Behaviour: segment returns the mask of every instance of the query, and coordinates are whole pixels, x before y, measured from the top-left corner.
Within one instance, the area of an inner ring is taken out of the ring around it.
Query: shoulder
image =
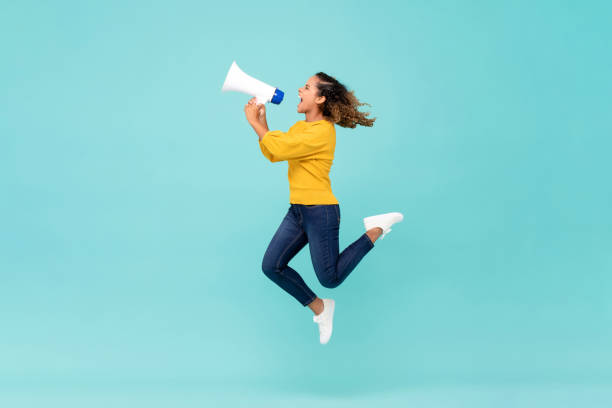
[[[300,133],[305,132],[309,134],[316,135],[325,135],[326,137],[329,135],[335,135],[335,128],[333,123],[329,121],[325,120],[315,121],[311,122],[307,122],[304,120],[299,121],[291,127],[291,131]]]
[[[318,132],[326,134],[335,134],[335,128],[334,123],[327,120],[322,120],[313,123],[313,126]]]
[[[299,120],[301,121],[298,121],[290,127],[290,130],[302,129],[308,126],[308,123],[303,120]]]
[[[302,121],[304,126],[306,127],[317,128],[317,130],[331,130],[335,129],[334,125],[335,124],[327,120],[318,120],[320,121],[308,122]]]

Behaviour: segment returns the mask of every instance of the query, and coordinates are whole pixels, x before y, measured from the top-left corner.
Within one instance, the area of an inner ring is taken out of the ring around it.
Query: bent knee
[[[329,279],[322,279],[324,280],[320,280],[321,285],[326,288],[334,288],[338,286],[339,284],[339,282],[335,280]]]
[[[271,262],[268,261],[264,259],[262,263],[262,270],[264,274],[269,275],[275,274],[279,272],[279,269],[277,268],[275,263]]]

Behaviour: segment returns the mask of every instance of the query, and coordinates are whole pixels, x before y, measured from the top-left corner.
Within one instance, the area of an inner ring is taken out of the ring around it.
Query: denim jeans
[[[262,264],[262,269],[266,276],[291,295],[305,307],[317,297],[295,270],[288,266],[288,262],[308,243],[314,270],[319,281],[324,287],[335,288],[343,282],[361,260],[374,246],[366,232],[339,254],[339,239],[340,209],[338,204],[326,205],[312,205],[292,204],[272,239],[265,253]]]

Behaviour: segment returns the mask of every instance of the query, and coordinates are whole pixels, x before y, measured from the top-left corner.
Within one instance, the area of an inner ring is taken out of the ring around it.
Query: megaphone
[[[231,66],[228,72],[222,88],[222,92],[229,91],[237,91],[256,97],[257,103],[262,104],[269,102],[276,104],[280,104],[284,96],[284,92],[250,76],[243,72],[234,61]]]

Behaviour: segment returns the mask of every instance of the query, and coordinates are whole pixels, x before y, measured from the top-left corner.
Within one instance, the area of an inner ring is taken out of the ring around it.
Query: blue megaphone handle
[[[284,97],[284,92],[277,88],[276,88],[273,96],[271,100],[271,103],[278,104],[280,104],[282,101]]]

